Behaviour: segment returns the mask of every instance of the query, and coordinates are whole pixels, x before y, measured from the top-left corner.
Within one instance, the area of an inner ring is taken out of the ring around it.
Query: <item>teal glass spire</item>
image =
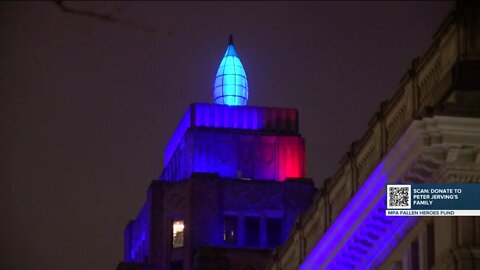
[[[214,100],[215,104],[221,104],[233,106],[243,106],[247,104],[248,98],[248,83],[246,73],[240,60],[237,55],[235,48],[234,48],[232,35],[230,35],[229,41],[226,52],[221,62],[216,75],[214,86]]]

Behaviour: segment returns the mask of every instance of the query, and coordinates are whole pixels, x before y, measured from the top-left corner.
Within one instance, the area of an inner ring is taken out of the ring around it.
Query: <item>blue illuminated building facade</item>
[[[297,218],[311,203],[315,190],[311,179],[305,179],[305,141],[299,132],[298,113],[296,109],[246,106],[248,98],[248,85],[245,72],[230,39],[227,49],[216,76],[214,87],[214,104],[193,103],[187,109],[165,150],[164,169],[159,179],[152,182],[148,189],[146,201],[136,218],[129,222],[125,230],[124,260],[117,269],[179,270],[196,269],[259,269],[267,267],[273,248],[283,243],[294,226]]]

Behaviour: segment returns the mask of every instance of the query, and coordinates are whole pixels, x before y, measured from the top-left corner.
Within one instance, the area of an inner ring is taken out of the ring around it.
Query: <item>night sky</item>
[[[143,203],[149,183],[160,175],[163,167],[163,150],[190,102],[212,102],[214,76],[226,48],[229,33],[233,33],[237,51],[247,73],[250,89],[249,105],[299,108],[300,129],[307,142],[307,175],[319,183],[334,173],[339,161],[353,140],[358,140],[367,129],[367,123],[382,102],[392,96],[412,59],[423,54],[431,43],[433,34],[454,3],[448,2],[349,2],[179,3],[64,3],[64,9],[52,2],[36,3],[2,3],[0,7],[0,165],[2,214],[0,221],[0,269],[72,269],[113,269],[122,258],[124,225],[136,215]]]

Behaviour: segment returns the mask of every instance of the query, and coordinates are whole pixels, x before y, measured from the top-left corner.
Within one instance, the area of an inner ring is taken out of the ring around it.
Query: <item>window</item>
[[[184,245],[184,221],[182,220],[174,220],[172,223],[173,238],[172,244],[173,248],[177,248],[185,246]]]
[[[270,247],[275,247],[281,244],[282,238],[282,219],[278,218],[267,218],[267,246]]]
[[[235,216],[225,216],[224,219],[224,242],[230,244],[235,244],[237,243],[238,233],[238,218]]]
[[[251,247],[259,246],[260,242],[260,221],[258,217],[246,217],[245,220],[245,242],[247,246],[253,246]]]
[[[170,270],[183,270],[183,261],[179,260],[181,261],[172,261],[171,264]]]

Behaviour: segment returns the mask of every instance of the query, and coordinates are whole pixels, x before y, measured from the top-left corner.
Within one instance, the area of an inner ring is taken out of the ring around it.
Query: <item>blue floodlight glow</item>
[[[214,102],[218,104],[234,106],[246,106],[248,99],[248,83],[246,73],[233,45],[232,36],[230,38],[225,55],[224,56],[217,71],[214,86]]]
[[[405,234],[405,231],[415,223],[417,219],[413,217],[395,217],[385,216],[385,186],[387,183],[388,173],[382,161],[375,169],[359,190],[330,227],[323,237],[311,251],[299,269],[303,270],[312,269],[372,269],[378,266],[384,258],[384,256],[396,246],[398,237]],[[353,226],[357,228],[349,235],[348,228]],[[368,210],[367,216],[362,219],[362,215]],[[375,202],[374,206],[370,209],[371,202]]]

